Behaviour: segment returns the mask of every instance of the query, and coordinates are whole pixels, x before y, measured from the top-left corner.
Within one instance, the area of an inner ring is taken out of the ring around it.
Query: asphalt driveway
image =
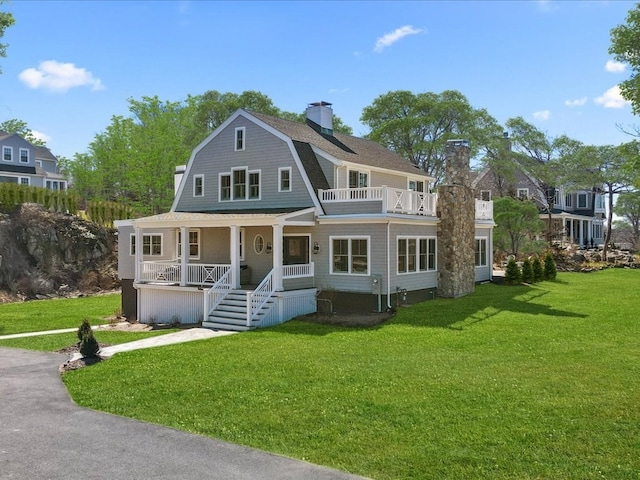
[[[215,479],[234,480],[238,479],[355,480],[362,478],[326,468],[248,448],[172,429],[82,408],[72,402],[58,372],[58,366],[68,358],[64,355],[5,348],[0,347],[0,479],[137,479]]]

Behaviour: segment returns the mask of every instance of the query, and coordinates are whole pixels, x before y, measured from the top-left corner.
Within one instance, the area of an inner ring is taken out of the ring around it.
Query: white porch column
[[[142,241],[142,229],[138,227],[134,227],[134,231],[135,253],[134,258],[135,264],[134,279],[134,283],[139,283],[141,278],[141,263],[143,259],[142,250],[143,250]]]
[[[181,254],[181,265],[180,286],[186,286],[187,284],[188,271],[189,251],[189,247],[188,228],[184,226],[180,227],[181,244],[181,248],[182,252],[177,252]]]
[[[232,278],[231,282],[235,289],[240,288],[240,258],[239,229],[237,225],[231,225],[230,228],[230,254],[231,274]]]
[[[570,219],[570,243],[575,243],[574,226],[574,220],[572,219]]]
[[[578,244],[581,246],[583,245],[584,233],[583,228],[584,230],[584,222],[583,220],[579,220],[579,240]]]
[[[274,287],[275,291],[283,291],[283,250],[283,225],[273,225],[273,250],[272,248],[273,256],[274,282]]]

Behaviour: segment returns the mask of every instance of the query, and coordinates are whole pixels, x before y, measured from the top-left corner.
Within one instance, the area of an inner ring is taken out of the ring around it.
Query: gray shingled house
[[[338,312],[386,310],[402,302],[424,301],[444,292],[447,297],[469,293],[469,284],[492,278],[492,204],[466,194],[467,228],[448,241],[441,231],[439,212],[451,212],[465,204],[448,191],[453,210],[438,204],[438,194],[430,192],[431,178],[402,158],[373,141],[332,132],[332,106],[323,101],[308,106],[306,125],[239,109],[194,149],[186,167],[176,170],[176,197],[169,213],[117,222],[119,236],[119,274],[123,282],[123,313],[142,322],[166,322],[199,323],[212,328],[244,330],[272,325],[322,309]],[[462,160],[462,171],[468,170],[468,146],[459,141],[451,146]],[[443,240],[447,245],[452,260],[441,256],[438,251]],[[444,270],[456,270],[461,258],[466,263],[461,274]],[[454,282],[454,288],[443,288],[442,282]],[[470,185],[451,186],[472,191]],[[466,284],[458,289],[455,282]]]

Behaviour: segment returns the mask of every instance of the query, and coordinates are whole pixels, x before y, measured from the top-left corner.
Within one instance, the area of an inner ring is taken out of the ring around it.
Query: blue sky
[[[15,1],[0,7],[13,13],[17,24],[7,30],[2,42],[10,44],[5,59],[0,58],[0,122],[12,118],[22,119],[45,140],[56,155],[69,157],[86,150],[96,134],[105,131],[113,115],[128,115],[127,99],[158,95],[162,100],[177,101],[212,90],[238,93],[253,89],[268,95],[279,109],[302,112],[308,103],[323,100],[333,103],[334,112],[360,136],[368,131],[359,121],[363,108],[388,91],[405,89],[415,93],[460,90],[475,108],[486,108],[502,125],[510,117],[521,116],[552,136],[564,134],[588,144],[617,144],[631,140],[615,126],[640,125],[615,88],[630,73],[608,55],[611,28],[622,23],[635,2],[619,1],[357,1],[212,2],[204,1]]]

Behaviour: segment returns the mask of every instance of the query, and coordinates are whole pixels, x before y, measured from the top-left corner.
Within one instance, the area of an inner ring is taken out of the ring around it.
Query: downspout
[[[390,226],[390,222],[391,221],[387,220],[387,282],[386,280],[387,286],[387,311],[390,311],[392,308],[390,300],[391,291],[390,280]]]

